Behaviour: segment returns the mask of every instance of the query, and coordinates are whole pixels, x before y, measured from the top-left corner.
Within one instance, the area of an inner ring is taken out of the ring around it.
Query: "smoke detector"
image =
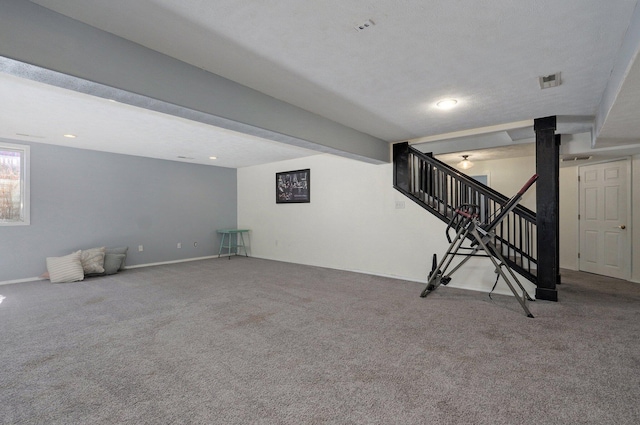
[[[552,74],[545,76],[540,76],[539,79],[540,88],[543,89],[559,86],[561,83],[561,74],[559,71],[558,73]]]

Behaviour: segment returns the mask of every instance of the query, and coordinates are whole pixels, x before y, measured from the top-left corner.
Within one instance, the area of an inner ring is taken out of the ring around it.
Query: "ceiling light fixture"
[[[218,158],[215,156],[210,156],[209,159],[211,160],[215,160]]]
[[[462,155],[463,159],[460,163],[457,164],[458,167],[461,168],[465,170],[470,169],[474,165],[468,158],[469,155]]]
[[[436,104],[437,107],[444,110],[448,110],[453,108],[457,105],[458,101],[455,99],[443,99],[439,101]]]
[[[64,134],[63,136],[66,138],[76,138],[77,136],[73,134]]]

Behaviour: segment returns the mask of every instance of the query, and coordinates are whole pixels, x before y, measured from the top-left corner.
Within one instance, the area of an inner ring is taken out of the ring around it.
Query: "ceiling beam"
[[[105,87],[134,94],[205,114],[236,127],[242,127],[246,133],[263,138],[273,136],[273,140],[376,164],[389,162],[389,144],[384,141],[242,85],[52,11],[36,4],[20,0],[3,0],[0,5],[0,56],[45,70],[73,78],[52,78],[44,72],[38,73],[53,81],[72,81],[70,90],[92,87],[88,82],[96,83],[93,87]],[[29,75],[15,74],[28,79]]]
[[[598,148],[600,143],[598,142],[602,135],[605,140],[608,136],[607,131],[607,123],[611,121],[612,111],[621,93],[632,91],[635,96],[640,90],[637,84],[639,69],[633,66],[640,52],[640,3],[636,5],[629,27],[626,32],[601,100],[597,110],[592,137],[592,148]],[[635,83],[623,90],[623,87],[629,76],[635,72]],[[635,120],[635,115],[631,120]],[[630,107],[634,107],[633,103]],[[615,133],[615,125],[613,130]]]
[[[453,132],[436,135],[428,136],[412,139],[408,141],[410,145],[447,140],[467,137],[500,132],[524,128],[533,126],[534,120],[530,119],[531,120],[526,120],[489,126]]]

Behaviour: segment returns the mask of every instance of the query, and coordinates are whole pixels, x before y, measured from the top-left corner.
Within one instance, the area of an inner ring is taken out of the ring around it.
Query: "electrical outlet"
[[[181,243],[177,243],[177,248],[180,249],[182,248],[182,244]]]
[[[395,201],[395,208],[398,209],[404,209],[405,207],[405,202],[403,201]]]
[[[139,245],[138,247],[138,251],[141,252],[143,252],[143,245]]]

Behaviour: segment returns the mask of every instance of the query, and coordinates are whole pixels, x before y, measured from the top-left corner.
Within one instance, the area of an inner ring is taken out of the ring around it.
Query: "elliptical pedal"
[[[433,253],[432,262],[432,268],[428,275],[428,283],[426,288],[422,291],[420,296],[424,298],[432,291],[435,290],[441,279],[441,271],[437,270],[437,255]]]

